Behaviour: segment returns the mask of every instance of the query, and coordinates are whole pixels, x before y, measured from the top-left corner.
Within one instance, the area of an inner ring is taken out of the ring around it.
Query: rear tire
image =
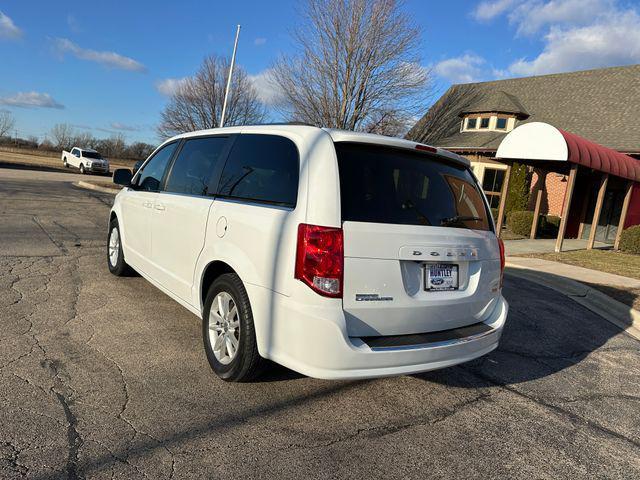
[[[214,281],[207,294],[203,311],[203,339],[205,351],[210,365],[213,370],[221,379],[231,382],[244,382],[253,380],[261,373],[265,363],[258,351],[252,312],[247,293],[241,280],[236,274],[223,274]]]
[[[64,156],[63,163],[64,168],[68,168],[69,166],[67,162],[67,158],[65,157]]]
[[[110,223],[109,228],[109,232],[107,240],[107,261],[109,270],[113,275],[120,276],[130,276],[133,272],[130,266],[125,262],[123,252],[122,242],[117,218],[114,218]]]

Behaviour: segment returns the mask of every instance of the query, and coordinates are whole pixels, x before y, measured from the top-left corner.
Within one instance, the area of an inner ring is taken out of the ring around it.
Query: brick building
[[[529,123],[543,123],[574,135],[598,147],[605,147],[640,161],[640,65],[628,66],[451,86],[406,135],[413,140],[445,148],[468,157],[492,207],[499,207],[506,170],[515,161],[529,165],[532,171],[530,209],[534,210],[538,190],[542,191],[539,213],[562,216],[566,201],[570,167],[519,152],[515,159],[495,158],[504,139],[518,128]],[[574,204],[567,212],[574,219],[568,219],[568,236],[587,238],[599,195],[602,199],[597,232],[598,241],[614,243],[627,189],[627,181],[637,180],[633,175],[617,175],[596,163],[592,164],[583,158],[580,171],[576,173]],[[629,209],[630,219],[625,225],[640,223],[640,188],[634,187]],[[610,174],[601,195],[601,179]]]

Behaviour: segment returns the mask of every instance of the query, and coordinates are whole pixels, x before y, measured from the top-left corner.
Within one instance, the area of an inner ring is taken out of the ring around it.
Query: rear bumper
[[[489,328],[471,335],[428,343],[379,348],[369,346],[363,338],[347,337],[344,317],[339,299],[334,306],[312,308],[292,301],[291,297],[280,297],[273,302],[274,320],[266,338],[262,329],[258,327],[259,348],[262,355],[291,369],[311,377],[326,379],[355,379],[410,374],[443,368],[469,361],[488,353],[496,348],[502,333],[508,312],[508,303],[500,295],[490,316],[483,322]]]

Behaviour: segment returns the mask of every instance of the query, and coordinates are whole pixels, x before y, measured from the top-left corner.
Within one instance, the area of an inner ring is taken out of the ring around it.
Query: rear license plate
[[[458,288],[458,265],[454,264],[433,264],[425,264],[425,283],[424,281],[425,290],[430,291],[457,290]]]

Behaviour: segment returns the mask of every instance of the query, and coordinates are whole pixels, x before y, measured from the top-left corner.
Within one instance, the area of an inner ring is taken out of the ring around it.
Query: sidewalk
[[[640,280],[581,267],[537,258],[518,257],[506,256],[507,265],[516,268],[525,268],[537,271],[550,273],[582,282],[605,285],[616,287],[636,289],[640,289]]]
[[[591,287],[586,284],[594,284],[618,290],[640,289],[640,280],[635,279],[584,268],[541,259],[517,257],[507,257],[505,273],[534,282],[560,292],[623,330],[636,339],[640,341],[640,311],[620,302],[599,290]]]

